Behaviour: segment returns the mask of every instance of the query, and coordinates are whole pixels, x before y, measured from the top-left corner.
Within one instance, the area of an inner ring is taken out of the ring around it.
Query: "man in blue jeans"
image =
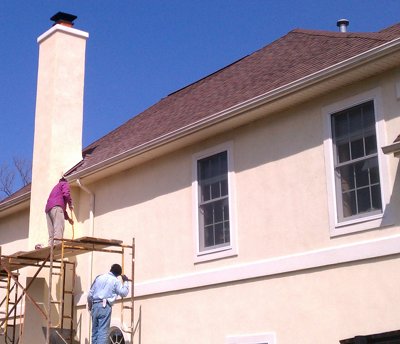
[[[113,264],[111,267],[110,272],[97,276],[91,287],[88,296],[88,307],[91,312],[92,324],[92,344],[108,344],[108,334],[111,320],[112,306],[118,295],[125,298],[129,291],[128,278],[124,275],[122,275],[122,267],[118,264]],[[119,275],[124,282],[122,284],[118,279]]]

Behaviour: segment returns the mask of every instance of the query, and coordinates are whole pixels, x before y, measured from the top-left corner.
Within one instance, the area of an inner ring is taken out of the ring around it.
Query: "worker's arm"
[[[68,182],[63,182],[61,186],[62,193],[65,203],[68,204],[69,207],[72,211],[73,207],[72,198],[70,192],[70,188]]]
[[[127,279],[125,275],[123,275],[126,279],[125,281],[125,278],[123,283],[122,283],[118,280],[116,281],[115,286],[115,291],[119,296],[124,297],[128,295],[129,291],[129,284]]]
[[[91,311],[93,304],[93,292],[91,288],[90,290],[87,297],[87,306],[89,311]]]

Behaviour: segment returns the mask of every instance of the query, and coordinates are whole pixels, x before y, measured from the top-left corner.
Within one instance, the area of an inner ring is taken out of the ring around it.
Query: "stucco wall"
[[[2,255],[9,255],[19,251],[23,251],[28,249],[29,216],[29,208],[19,212],[14,213],[7,217],[2,217],[0,220],[0,245],[2,248]]]
[[[137,258],[140,263],[137,276],[140,281],[224,266],[340,245],[399,233],[396,225],[340,237],[331,238],[329,231],[327,187],[326,182],[321,107],[344,97],[372,88],[380,87],[384,90],[394,89],[393,80],[386,81],[375,78],[368,83],[353,86],[312,103],[310,102],[271,117],[261,120],[172,154],[139,166],[89,186],[96,198],[95,219],[95,236],[130,241],[134,236],[138,245]],[[235,179],[236,212],[239,256],[226,259],[194,265],[192,179],[192,155],[200,151],[228,141],[232,141]],[[384,96],[384,114],[391,123],[399,121],[393,117],[400,114],[398,101],[391,94]],[[389,187],[398,189],[396,174],[398,161],[392,156],[385,156],[389,166]],[[393,223],[397,223],[397,212],[392,210]],[[392,195],[393,203],[398,203],[398,197]]]
[[[399,235],[399,193],[398,160],[392,156],[386,156],[390,204],[385,215],[391,218],[391,225],[336,237],[330,236],[323,130],[323,115],[321,109],[330,104],[372,89],[379,89],[382,95],[382,109],[386,129],[385,144],[391,143],[400,130],[400,104],[394,93],[395,78],[392,72],[348,87],[328,95],[191,146],[174,153],[141,165],[87,186],[96,196],[94,236],[119,239],[129,243],[134,236],[136,241],[136,286],[138,293],[136,309],[142,304],[142,337],[145,342],[158,343],[224,343],[226,336],[267,332],[275,332],[280,344],[338,343],[339,339],[360,335],[396,330],[396,315],[394,310],[400,306],[400,279],[395,277],[399,262],[398,255],[372,259],[350,258],[344,263],[330,264],[318,260],[320,251],[333,249],[337,262],[352,251],[352,245],[372,243]],[[225,142],[233,142],[233,150],[238,248],[238,256],[201,263],[194,262],[192,180],[192,155]],[[234,266],[264,262],[274,267],[274,258],[287,257],[295,261],[298,254],[306,254],[314,268],[307,270],[288,269],[286,273],[271,273],[259,278],[185,290],[180,277],[195,280],[201,272],[205,275]],[[93,253],[93,276],[106,271],[117,258]],[[154,295],[147,288],[166,281],[170,281],[168,293]],[[79,206],[81,216],[88,212],[86,195]],[[88,285],[87,273],[82,276],[82,285]],[[88,318],[83,310],[82,319]]]

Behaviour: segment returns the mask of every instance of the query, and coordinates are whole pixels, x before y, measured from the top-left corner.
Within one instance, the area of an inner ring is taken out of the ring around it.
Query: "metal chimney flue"
[[[68,27],[72,27],[74,25],[73,21],[77,18],[77,16],[70,14],[62,12],[58,12],[49,19],[55,22],[54,23],[53,26],[57,24],[63,25]]]
[[[343,33],[346,33],[347,32],[347,28],[349,25],[349,21],[346,19],[341,19],[337,21],[337,26],[339,27],[339,31]]]

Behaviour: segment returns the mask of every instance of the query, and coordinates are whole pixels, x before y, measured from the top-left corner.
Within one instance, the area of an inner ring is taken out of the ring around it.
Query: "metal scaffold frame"
[[[68,344],[74,343],[75,289],[76,263],[67,259],[73,257],[90,252],[99,252],[121,254],[121,264],[125,274],[125,265],[131,266],[131,291],[130,296],[123,298],[121,308],[121,323],[127,323],[124,318],[125,310],[129,311],[130,320],[127,332],[130,336],[131,343],[133,343],[134,330],[134,288],[135,242],[132,238],[132,245],[127,245],[119,240],[105,239],[89,237],[84,237],[74,240],[64,239],[58,244],[32,251],[24,252],[19,252],[6,256],[2,254],[0,245],[0,288],[6,289],[6,295],[0,302],[0,306],[5,308],[4,320],[0,320],[0,335],[4,335],[6,344],[18,344],[22,338],[24,321],[23,304],[27,298],[46,323],[46,344],[50,344],[51,329]],[[45,267],[49,269],[47,309],[42,309],[36,300],[30,295],[29,288],[39,274]],[[37,269],[28,284],[24,286],[18,279],[20,268],[31,267]],[[58,277],[60,281],[55,300],[52,296],[53,279]],[[52,323],[52,313],[53,303],[58,309],[58,324]],[[131,256],[131,260],[127,265],[125,258],[127,254]],[[68,332],[68,337],[64,338],[65,332]],[[19,327],[17,334],[17,323]]]

